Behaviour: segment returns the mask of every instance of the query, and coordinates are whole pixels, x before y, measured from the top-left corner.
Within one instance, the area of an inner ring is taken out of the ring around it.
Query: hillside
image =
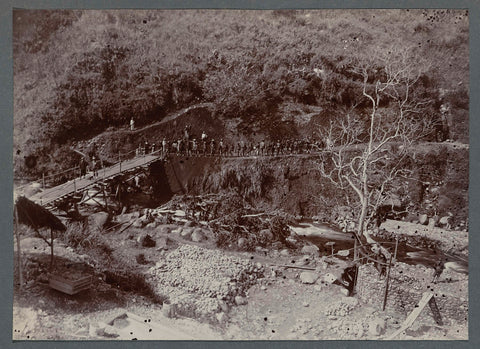
[[[365,114],[367,106],[361,92],[361,80],[351,71],[352,63],[370,60],[374,81],[376,68],[381,67],[382,61],[371,61],[374,52],[395,48],[410,49],[416,59],[411,64],[425,63],[427,67],[414,94],[430,103],[422,112],[425,117],[439,119],[441,105],[448,108],[449,135],[444,137],[468,143],[469,64],[468,59],[468,17],[466,11],[442,10],[411,10],[231,11],[215,10],[185,11],[65,10],[61,11],[15,10],[13,14],[14,84],[14,162],[16,178],[40,176],[42,172],[53,172],[70,167],[78,161],[70,149],[108,130],[121,146],[111,147],[111,153],[134,148],[138,139],[125,140],[116,131],[127,128],[130,118],[135,117],[137,127],[143,127],[162,120],[190,106],[208,102],[212,106],[201,113],[189,113],[188,121],[198,135],[208,125],[210,134],[254,141],[264,137],[271,139],[315,137],[318,125],[354,109],[356,113]],[[177,138],[183,130],[174,121],[165,125],[159,134]],[[433,128],[425,140],[436,138]],[[389,100],[380,107],[389,112]]]

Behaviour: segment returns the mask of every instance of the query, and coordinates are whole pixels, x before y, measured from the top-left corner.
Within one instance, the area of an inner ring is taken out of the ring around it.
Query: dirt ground
[[[297,340],[352,339],[371,340],[385,338],[400,327],[406,316],[387,308],[385,312],[361,302],[356,297],[346,297],[344,287],[319,280],[311,284],[302,283],[300,276],[304,269],[278,267],[284,265],[299,265],[303,259],[303,267],[319,270],[320,262],[313,259],[305,263],[303,256],[285,253],[279,250],[248,252],[223,252],[263,264],[267,272],[245,295],[245,304],[231,306],[217,322],[201,322],[194,319],[178,317],[174,318],[167,317],[162,313],[162,304],[156,304],[148,294],[137,289],[129,289],[120,284],[106,282],[101,265],[95,264],[89,256],[80,254],[58,241],[55,246],[56,262],[59,266],[82,262],[94,279],[91,288],[76,295],[70,296],[49,288],[46,274],[49,260],[48,247],[42,240],[29,237],[22,240],[22,251],[27,282],[21,291],[15,284],[13,318],[13,339],[24,340],[56,339],[61,340],[118,339],[115,335],[99,334],[97,329],[120,314],[128,312],[152,322],[187,334],[193,338],[207,340]],[[119,233],[108,233],[104,236],[113,248],[112,258],[132,267],[134,273],[146,273],[151,266],[164,259],[165,254],[183,244],[194,244],[207,248],[216,248],[211,239],[196,243],[183,238],[178,234],[157,228],[149,231],[132,228]],[[468,325],[449,321],[442,328],[432,321],[415,322],[406,332],[394,338],[399,340],[442,339],[468,339]],[[139,245],[137,237],[146,231],[157,241],[167,239],[166,246],[146,248]],[[138,264],[135,257],[140,253],[144,254],[145,264]],[[329,265],[322,271],[335,274],[335,266]],[[170,339],[159,334],[156,340]],[[169,230],[175,230],[176,225],[171,225]]]

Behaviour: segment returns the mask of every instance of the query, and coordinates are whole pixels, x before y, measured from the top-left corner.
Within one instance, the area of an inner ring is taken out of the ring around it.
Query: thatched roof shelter
[[[54,215],[49,211],[43,207],[24,197],[19,197],[15,204],[17,210],[18,216],[18,220],[20,224],[24,224],[36,230],[43,228],[49,228],[57,231],[64,232],[66,229],[65,225]]]
[[[41,239],[42,238],[50,247],[50,268],[53,268],[54,258],[53,246],[54,236],[53,231],[65,232],[67,228],[58,218],[45,208],[24,197],[20,197],[16,200],[15,207],[15,216],[18,224],[24,224],[34,229]],[[50,241],[38,231],[43,228],[50,228]],[[19,266],[21,265],[20,260],[20,246],[18,230],[15,228],[17,240],[19,261]],[[20,269],[20,280],[22,280],[21,271]]]

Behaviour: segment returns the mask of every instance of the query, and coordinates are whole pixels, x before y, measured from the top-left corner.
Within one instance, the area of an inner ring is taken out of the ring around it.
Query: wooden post
[[[42,174],[42,189],[45,189],[45,175],[43,171]]]
[[[15,231],[17,247],[17,259],[19,276],[20,290],[22,290],[23,286],[23,276],[22,267],[21,262],[22,264],[21,253],[20,243],[18,227],[19,224],[18,213],[16,205],[14,206],[15,220]]]
[[[75,175],[73,180],[74,184],[74,191],[76,194],[77,189],[76,191],[76,179]]]
[[[397,253],[398,245],[398,235],[396,238],[396,241],[394,253],[394,257],[393,257],[396,262]]]
[[[103,184],[102,187],[104,200],[105,204],[105,208],[107,211],[108,213],[108,208],[107,197],[105,189],[105,184]]]
[[[357,240],[355,237],[354,242],[354,262],[356,262],[358,258],[357,244]]]
[[[50,270],[52,270],[54,261],[54,257],[53,242],[53,230],[51,227],[50,231],[51,235],[50,242],[51,255],[50,264]]]
[[[392,259],[393,255],[391,253],[389,262],[388,267],[385,286],[384,298],[383,302],[382,311],[386,310],[385,309],[388,295],[389,281],[391,266]]]

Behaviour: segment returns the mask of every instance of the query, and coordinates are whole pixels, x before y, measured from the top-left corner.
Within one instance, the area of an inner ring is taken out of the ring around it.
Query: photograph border
[[[3,229],[2,242],[0,246],[0,280],[4,280],[0,292],[0,348],[28,348],[32,347],[49,348],[55,347],[68,348],[120,348],[127,347],[144,348],[151,347],[174,348],[194,347],[199,348],[254,348],[258,347],[293,348],[303,348],[326,346],[335,348],[356,347],[383,348],[386,344],[391,348],[404,348],[420,346],[425,348],[470,347],[480,347],[480,334],[478,330],[480,304],[475,299],[479,295],[480,237],[476,232],[480,231],[479,221],[476,217],[476,213],[480,213],[480,188],[476,175],[480,172],[479,149],[480,137],[475,137],[476,131],[480,131],[480,44],[480,1],[450,1],[446,0],[430,1],[354,1],[283,1],[269,0],[235,1],[219,0],[215,1],[201,0],[197,1],[111,0],[98,1],[78,0],[48,0],[32,1],[1,0],[0,5],[0,16],[1,46],[0,63],[1,89],[0,108],[1,112],[0,125],[1,172],[0,191],[2,201],[0,219],[0,225]],[[13,167],[12,163],[13,135],[13,82],[12,51],[12,8],[39,9],[114,9],[147,9],[151,8],[176,9],[208,8],[215,9],[271,9],[372,8],[448,8],[469,10],[470,36],[470,91],[469,130],[470,136],[469,232],[475,232],[469,236],[469,341],[282,341],[198,341],[194,342],[174,341],[141,341],[137,342],[121,341],[12,341],[13,260]]]

